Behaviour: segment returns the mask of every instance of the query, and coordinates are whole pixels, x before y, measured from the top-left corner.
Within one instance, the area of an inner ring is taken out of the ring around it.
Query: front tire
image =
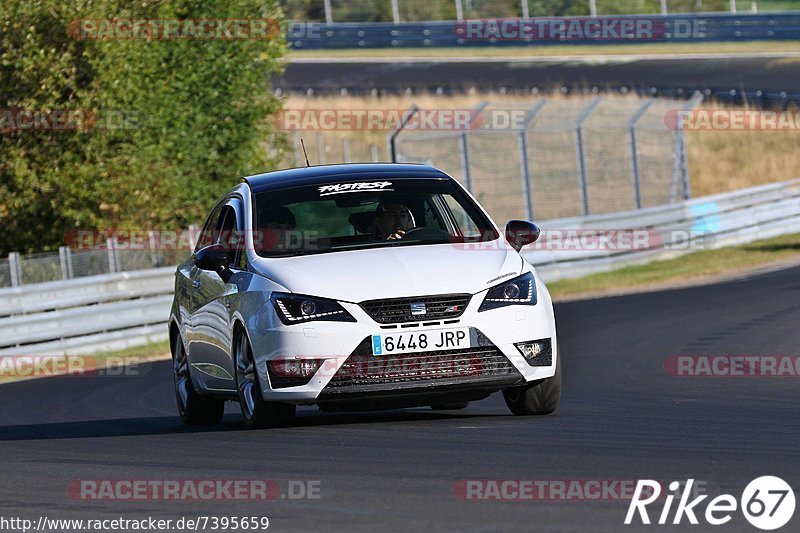
[[[248,427],[253,428],[265,428],[284,427],[289,425],[293,422],[297,407],[293,404],[265,401],[262,396],[256,371],[251,347],[247,335],[240,330],[235,342],[236,386],[243,416]]]
[[[503,396],[508,407],[515,416],[545,415],[553,413],[560,403],[562,382],[561,361],[559,355],[556,359],[556,372],[554,376],[533,382],[519,387],[515,387],[503,390]]]
[[[176,400],[180,417],[183,423],[188,425],[215,424],[219,423],[223,418],[225,401],[199,395],[192,384],[187,356],[180,334],[176,334],[173,343],[172,353],[173,357],[173,372]]]

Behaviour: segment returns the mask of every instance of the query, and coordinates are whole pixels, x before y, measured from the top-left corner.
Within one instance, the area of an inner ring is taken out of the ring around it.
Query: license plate
[[[408,332],[393,334],[372,336],[372,351],[374,356],[393,354],[418,353],[442,350],[451,350],[471,348],[469,328],[455,328],[449,329],[414,332]]]

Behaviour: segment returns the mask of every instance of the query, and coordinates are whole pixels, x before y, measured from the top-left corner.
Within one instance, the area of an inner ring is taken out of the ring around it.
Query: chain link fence
[[[149,269],[179,264],[188,257],[190,251],[179,249],[155,250],[151,249],[126,249],[113,241],[109,246],[99,248],[75,250],[65,246],[60,248],[58,253],[51,252],[25,255],[14,252],[6,259],[0,259],[0,288],[63,280],[119,272]]]
[[[312,164],[319,165],[341,163],[385,162],[388,158],[386,146],[347,136],[327,136],[319,132],[312,136],[306,137],[296,131],[292,131],[291,136],[292,151],[291,156],[286,162],[293,167],[305,166],[306,161],[300,140],[304,138],[309,159]]]
[[[516,218],[545,219],[606,213],[672,203],[691,197],[683,129],[665,127],[665,118],[679,110],[691,109],[702,101],[699,94],[687,102],[651,99],[622,99],[597,97],[585,99],[542,99],[528,106],[496,106],[485,102],[474,109],[470,125],[461,131],[432,131],[405,129],[395,133],[391,141],[396,161],[431,164],[456,177],[499,222]]]

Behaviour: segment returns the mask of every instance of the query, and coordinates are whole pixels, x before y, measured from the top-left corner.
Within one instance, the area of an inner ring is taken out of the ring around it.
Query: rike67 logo
[[[701,504],[709,495],[700,495],[690,500],[694,479],[689,479],[685,484],[674,480],[669,484],[667,493],[663,500],[663,506],[657,520],[658,525],[670,524],[679,525],[684,518],[691,524],[698,525],[698,514],[707,523],[714,526],[722,525],[731,521],[738,508],[750,524],[761,530],[775,530],[784,526],[791,520],[795,509],[795,495],[790,485],[780,478],[772,476],[763,476],[751,481],[744,490],[739,500],[729,494],[718,495],[706,503],[705,511],[701,513]],[[624,522],[627,526],[634,523],[637,515],[642,524],[651,525],[651,518],[648,512],[648,506],[658,501],[653,507],[657,508],[662,502],[662,485],[656,480],[639,480],[637,485]],[[678,502],[673,514],[672,505],[677,498]]]

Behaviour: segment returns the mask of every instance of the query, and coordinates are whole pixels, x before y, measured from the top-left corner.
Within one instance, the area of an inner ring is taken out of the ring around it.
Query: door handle
[[[201,282],[197,280],[193,280],[195,281],[192,281],[192,285],[195,289],[199,289],[201,284]]]

